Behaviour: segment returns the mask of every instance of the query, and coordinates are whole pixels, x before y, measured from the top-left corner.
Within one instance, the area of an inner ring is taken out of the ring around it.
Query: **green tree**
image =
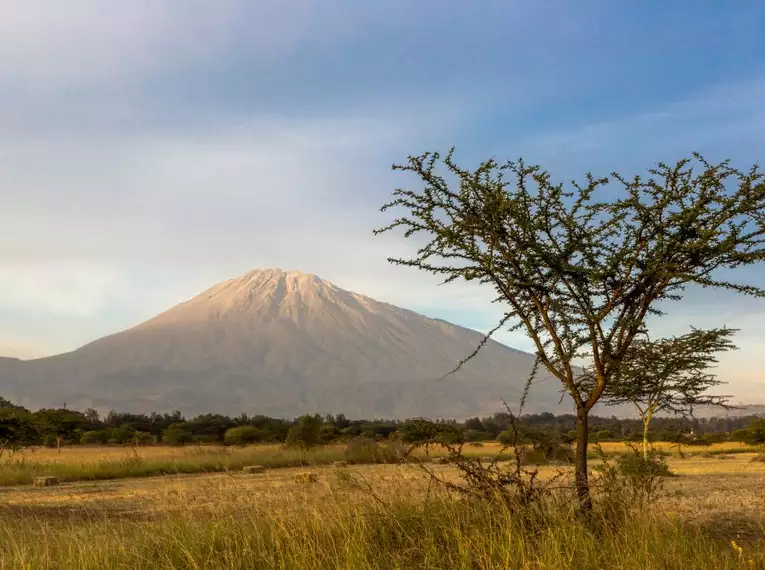
[[[757,445],[765,444],[765,418],[755,418],[746,429],[747,434],[745,441],[750,444]]]
[[[588,415],[611,382],[635,337],[644,329],[647,315],[659,315],[691,285],[723,288],[745,294],[765,296],[763,288],[727,281],[729,271],[765,260],[765,182],[757,166],[742,172],[726,162],[712,165],[696,154],[671,166],[660,162],[647,176],[598,178],[587,173],[583,183],[559,184],[539,166],[526,164],[523,160],[501,164],[490,158],[473,170],[462,168],[453,159],[453,150],[442,160],[438,152],[409,157],[407,164],[393,166],[418,178],[419,189],[398,188],[382,210],[396,210],[399,216],[376,234],[401,228],[405,237],[418,239],[416,252],[409,258],[388,258],[394,264],[413,267],[442,276],[445,283],[462,280],[493,286],[505,315],[472,354],[461,361],[453,372],[476,355],[497,329],[524,330],[534,343],[537,360],[531,378],[540,364],[559,380],[572,399],[577,423],[575,475],[578,498],[583,509],[591,509],[587,463]],[[593,372],[595,381],[585,384],[575,363],[585,361]]]
[[[84,432],[80,438],[80,443],[83,445],[90,445],[105,444],[109,439],[109,432],[106,430],[91,430]]]
[[[14,405],[0,397],[0,458],[7,451],[15,451],[20,449],[27,443],[37,437],[37,431],[31,413],[23,407]]]
[[[635,340],[625,353],[620,367],[604,391],[603,398],[606,403],[613,405],[631,403],[636,407],[643,423],[642,449],[644,460],[649,458],[649,425],[658,412],[669,412],[679,414],[691,414],[694,408],[700,406],[726,406],[729,396],[707,394],[707,390],[724,383],[708,370],[716,364],[718,353],[737,348],[729,339],[737,330],[725,328],[707,330],[695,329],[685,335],[652,341],[645,339]]]
[[[318,445],[320,441],[322,422],[320,416],[304,415],[298,419],[296,423],[290,429],[287,435],[286,444],[291,447],[296,447],[309,448]]]
[[[261,430],[253,426],[246,425],[231,428],[226,431],[224,435],[224,443],[227,445],[246,445],[259,442],[262,438]]]
[[[178,422],[170,425],[162,432],[162,441],[168,445],[179,446],[184,445],[191,442],[192,438],[192,433],[187,423],[185,422]]]
[[[426,456],[429,456],[429,446],[446,442],[451,443],[455,443],[462,439],[463,435],[456,426],[449,424],[436,422],[423,418],[418,418],[405,421],[397,430],[398,437],[402,442],[425,447]]]
[[[33,414],[34,420],[38,427],[39,432],[48,443],[54,444],[59,452],[62,441],[72,438],[77,430],[87,429],[89,425],[88,419],[80,412],[63,408],[58,409],[43,409],[39,410]]]

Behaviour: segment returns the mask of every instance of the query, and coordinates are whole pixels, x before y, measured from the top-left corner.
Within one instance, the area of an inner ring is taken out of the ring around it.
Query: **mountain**
[[[0,395],[31,408],[66,404],[72,408],[143,412],[180,410],[187,414],[210,412],[262,414],[287,417],[316,412],[343,413],[352,418],[431,416],[461,418],[503,410],[503,399],[516,408],[534,357],[491,340],[460,372],[439,381],[461,359],[471,353],[482,339],[483,334],[341,289],[317,276],[275,269],[254,271],[220,284],[131,329],[97,340],[72,352],[35,360],[0,359]],[[526,411],[570,411],[567,399],[560,405],[559,382],[543,377],[533,385]]]

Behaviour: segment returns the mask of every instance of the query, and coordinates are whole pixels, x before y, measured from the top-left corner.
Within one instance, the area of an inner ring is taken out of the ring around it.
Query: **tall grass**
[[[267,510],[251,505],[232,511],[221,509],[202,513],[172,512],[158,520],[126,520],[94,512],[88,520],[21,517],[0,519],[0,560],[3,568],[92,570],[111,569],[386,569],[487,569],[507,568],[538,569],[707,569],[758,568],[765,564],[765,545],[762,541],[735,547],[726,541],[714,539],[671,519],[639,513],[614,525],[596,515],[585,523],[564,506],[553,504],[521,517],[485,502],[469,502],[440,494],[427,500],[385,495],[378,501],[348,501],[336,496],[319,504],[302,494],[299,500],[286,499],[282,506],[273,505]]]
[[[323,465],[342,460],[357,464],[390,462],[393,455],[388,444],[383,443],[376,449],[362,446],[349,449],[342,443],[303,451],[276,445],[258,445],[241,448],[214,446],[190,446],[179,448],[156,446],[135,449],[120,447],[74,447],[62,449],[61,453],[45,449],[39,449],[33,452],[28,451],[3,456],[0,460],[0,486],[30,484],[36,476],[53,475],[66,482],[154,476],[172,474],[210,473],[241,469],[247,465],[257,464],[270,468],[295,467],[305,465]],[[698,452],[704,451],[713,454],[752,453],[754,448],[736,443],[730,444],[716,444],[705,450],[692,450]],[[480,447],[465,447],[465,454],[475,456],[494,456],[503,448],[499,444],[490,443]],[[601,444],[607,455],[623,453],[627,447],[619,441]],[[445,450],[433,446],[428,452],[430,458],[446,455]],[[659,443],[656,447],[663,454],[672,455],[669,445]],[[502,459],[513,459],[512,451],[506,450],[501,454]],[[593,449],[588,454],[591,459],[598,459],[600,454]],[[418,450],[418,455],[425,459],[424,452]]]
[[[90,458],[86,461],[78,461],[75,451],[69,460],[58,458],[54,460],[37,459],[22,455],[6,458],[0,465],[0,486],[30,484],[36,476],[53,475],[65,482],[153,476],[171,474],[209,473],[240,469],[247,465],[257,464],[270,468],[295,467],[306,465],[321,465],[348,459],[345,446],[330,446],[306,450],[292,449],[279,446],[254,446],[241,449],[216,447],[188,447],[167,455],[151,453],[143,455],[139,450],[134,453],[127,449],[118,457],[101,460]],[[357,451],[350,460],[355,463],[369,463],[384,462],[391,455],[369,453],[360,455]]]

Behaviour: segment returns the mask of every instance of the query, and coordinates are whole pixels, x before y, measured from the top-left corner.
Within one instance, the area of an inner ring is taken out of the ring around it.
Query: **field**
[[[0,568],[86,569],[119,568],[471,568],[765,568],[765,463],[752,461],[751,448],[722,444],[710,448],[710,455],[668,459],[677,476],[668,480],[664,494],[653,508],[633,513],[617,525],[604,520],[580,523],[567,506],[552,499],[544,510],[520,519],[503,510],[465,501],[428,484],[428,477],[415,465],[376,465],[284,467],[253,476],[234,471],[193,475],[183,474],[98,481],[78,481],[45,488],[22,485],[0,487]],[[40,449],[2,460],[0,473],[20,462],[72,474],[93,473],[93,465],[120,464],[135,452],[119,448],[73,448],[60,451]],[[142,462],[191,464],[195,458],[227,453],[231,465],[255,459],[294,460],[282,449],[266,446],[225,451],[218,448],[147,448],[139,450]],[[312,452],[319,462],[339,457],[340,450],[333,448]],[[298,483],[294,479],[296,472],[315,471],[318,483]],[[446,478],[457,479],[456,469],[443,465],[430,465]],[[469,451],[489,456],[498,446],[490,444]],[[557,468],[542,467],[541,478],[554,474]],[[623,450],[623,444],[608,444],[606,451]]]
[[[247,465],[258,464],[270,468],[297,467],[305,465],[324,465],[341,460],[359,464],[383,462],[390,458],[386,455],[372,455],[363,451],[349,455],[343,445],[328,446],[306,451],[291,450],[279,445],[263,445],[243,447],[227,447],[215,445],[181,447],[163,446],[130,447],[120,446],[79,446],[64,448],[60,451],[44,447],[28,449],[14,454],[6,454],[0,458],[0,486],[31,484],[35,476],[54,475],[67,482],[178,474],[208,473],[238,470]],[[752,448],[740,443],[731,442],[712,445],[707,448],[685,448],[685,453],[730,454],[751,452]],[[501,451],[502,445],[492,442],[476,446],[465,446],[465,454],[475,456],[493,456]],[[601,445],[606,454],[624,451],[625,445],[619,442],[606,442]],[[656,449],[671,456],[679,452],[668,443],[656,443]],[[444,451],[437,448],[429,450],[428,455],[432,457],[444,455]],[[512,458],[511,452],[504,452],[503,457]],[[594,459],[598,455],[593,448],[590,454]],[[425,452],[419,451],[417,455],[424,456]]]

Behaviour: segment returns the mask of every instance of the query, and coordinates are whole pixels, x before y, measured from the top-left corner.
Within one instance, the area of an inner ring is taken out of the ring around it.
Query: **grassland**
[[[523,517],[479,503],[470,503],[429,486],[427,476],[414,465],[355,465],[342,470],[330,467],[285,467],[254,476],[236,472],[64,483],[56,487],[8,486],[0,489],[0,568],[122,569],[175,568],[304,568],[308,569],[419,568],[607,568],[612,569],[765,568],[765,463],[751,461],[752,453],[734,452],[743,448],[717,445],[710,456],[669,457],[670,466],[678,476],[668,480],[666,491],[653,508],[634,512],[621,522],[596,517],[586,524],[576,519],[569,506],[552,500],[547,507]],[[24,458],[51,466],[84,465],[123,461],[124,449],[35,450]],[[192,449],[146,448],[145,461],[186,461]],[[255,453],[278,453],[276,448],[228,450],[237,460],[250,461]],[[320,475],[318,483],[300,484],[293,481],[295,473],[308,469]],[[372,490],[367,493],[349,484],[344,472],[358,478]],[[433,465],[445,478],[456,478],[458,473],[449,466]],[[489,456],[497,447],[488,445],[470,451]],[[556,468],[544,467],[542,477],[553,474]],[[624,448],[608,444],[608,452]]]
[[[32,448],[13,454],[7,454],[0,458],[0,486],[31,484],[35,476],[54,475],[64,482],[91,481],[176,474],[212,473],[240,470],[243,466],[256,464],[271,468],[327,465],[340,460],[357,464],[386,462],[392,458],[383,445],[378,453],[356,452],[349,453],[344,445],[334,445],[304,451],[285,448],[279,445],[262,445],[242,447],[228,447],[212,445],[179,447],[165,446],[127,447],[123,446],[82,446],[66,447],[59,451],[48,448]],[[741,443],[723,443],[704,448],[685,448],[685,452],[721,455],[752,452],[752,448]],[[467,446],[464,453],[476,456],[493,456],[500,453],[502,446],[497,443],[486,443],[480,446]],[[622,452],[626,448],[622,442],[608,442],[601,445],[607,454]],[[676,455],[677,449],[666,443],[657,443],[656,448],[665,454]],[[427,455],[434,457],[445,455],[444,449],[431,448]],[[501,456],[509,459],[513,455],[506,451]],[[598,455],[593,449],[590,454],[594,459]]]

